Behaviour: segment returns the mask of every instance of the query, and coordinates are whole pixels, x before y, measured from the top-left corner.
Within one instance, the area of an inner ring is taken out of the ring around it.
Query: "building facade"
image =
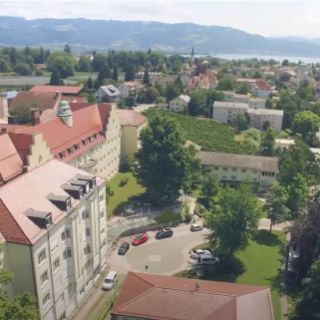
[[[4,268],[13,272],[13,280],[7,290],[8,294],[16,295],[25,292],[29,292],[35,296],[38,304],[41,319],[48,320],[61,320],[66,318],[79,306],[86,294],[95,284],[100,273],[106,267],[106,221],[105,188],[104,180],[72,167],[60,161],[54,159],[30,172],[18,177],[0,188],[0,231],[6,242],[5,249],[2,259]]]
[[[201,151],[196,154],[206,172],[214,173],[220,181],[236,183],[247,182],[257,184],[260,189],[266,189],[271,187],[275,180],[278,172],[278,159],[274,157],[266,157],[245,155],[221,153]]]
[[[190,97],[187,95],[180,95],[169,102],[169,110],[176,112],[180,112],[180,113],[184,112],[188,109],[188,105],[190,101]]]

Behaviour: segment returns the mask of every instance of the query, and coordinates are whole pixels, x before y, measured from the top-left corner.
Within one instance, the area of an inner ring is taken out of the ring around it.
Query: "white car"
[[[199,231],[203,230],[203,226],[199,224],[195,223],[196,224],[192,224],[190,228],[190,231],[195,232],[195,231]]]
[[[211,251],[206,249],[195,249],[190,251],[190,257],[194,259],[198,259],[199,256],[204,254],[207,255],[211,255],[213,256]]]
[[[118,278],[117,272],[113,271],[110,271],[105,278],[103,283],[102,284],[102,289],[105,290],[110,290],[114,288],[116,286]]]
[[[194,265],[198,266],[207,265],[213,265],[219,263],[220,261],[218,257],[214,256],[211,254],[201,254],[203,255],[199,255],[197,259],[191,259],[191,264]]]

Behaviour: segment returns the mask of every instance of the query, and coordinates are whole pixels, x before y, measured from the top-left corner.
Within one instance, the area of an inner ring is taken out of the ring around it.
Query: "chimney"
[[[34,126],[38,124],[40,124],[40,110],[36,108],[35,108],[31,109],[31,111],[32,125]]]
[[[13,124],[17,124],[17,117],[15,116],[9,115],[8,118],[8,124],[15,125]]]

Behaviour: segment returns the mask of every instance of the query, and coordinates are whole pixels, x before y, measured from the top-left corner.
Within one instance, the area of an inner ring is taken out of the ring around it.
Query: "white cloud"
[[[320,2],[310,1],[230,1],[194,1],[177,0],[173,1],[161,0],[138,1],[134,0],[90,1],[78,1],[74,0],[62,1],[21,1],[8,1],[0,0],[0,14],[3,15],[24,17],[28,19],[45,18],[71,18],[82,17],[90,19],[160,21],[172,23],[181,22],[192,22],[205,25],[214,25],[229,26],[249,32],[265,35],[292,35],[312,37],[320,37]]]

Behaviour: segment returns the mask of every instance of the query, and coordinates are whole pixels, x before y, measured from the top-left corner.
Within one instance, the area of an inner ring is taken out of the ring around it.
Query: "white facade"
[[[219,122],[221,122],[227,124],[232,124],[236,120],[239,115],[243,115],[247,112],[248,108],[249,108],[247,103],[241,103],[227,102],[215,101],[213,107],[213,119]]]

